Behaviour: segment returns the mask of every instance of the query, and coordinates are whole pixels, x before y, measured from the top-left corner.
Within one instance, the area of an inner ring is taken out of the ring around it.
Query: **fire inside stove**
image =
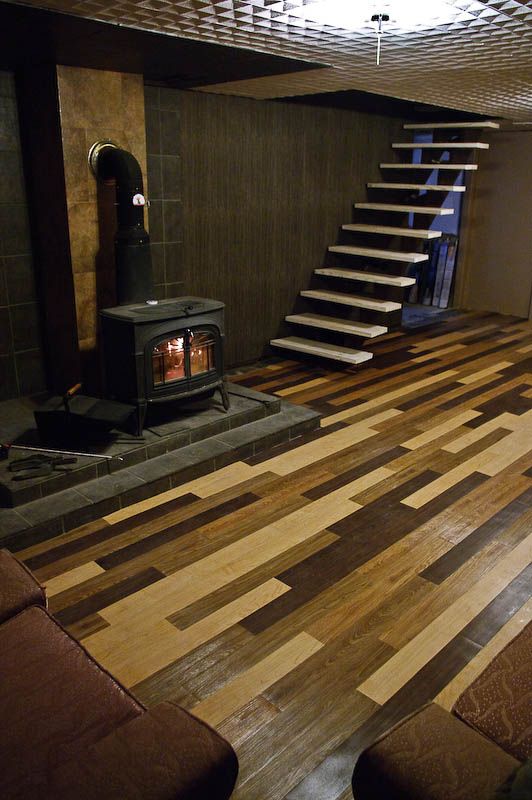
[[[153,347],[152,354],[153,386],[159,387],[203,373],[209,372],[215,368],[215,340],[212,333],[208,331],[196,331],[187,330],[179,332],[176,336],[164,340]]]

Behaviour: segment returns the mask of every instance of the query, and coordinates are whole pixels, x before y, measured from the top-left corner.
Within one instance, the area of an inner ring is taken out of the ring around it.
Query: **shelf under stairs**
[[[400,324],[400,317],[405,291],[416,283],[416,278],[409,272],[430,259],[426,248],[443,233],[427,227],[411,227],[389,224],[388,213],[395,213],[431,216],[436,219],[454,214],[454,208],[423,205],[424,198],[411,194],[407,203],[355,202],[354,209],[359,219],[341,226],[343,242],[329,246],[327,251],[335,261],[313,270],[312,286],[300,291],[298,305],[295,311],[284,318],[285,326],[305,331],[303,336],[293,335],[281,336],[270,341],[272,347],[297,354],[314,356],[350,365],[359,365],[372,359],[372,352],[356,347],[356,341],[365,342],[364,347]],[[467,136],[467,129],[499,129],[499,122],[486,120],[468,122],[410,123],[403,125],[404,130],[424,130],[449,129],[452,142],[394,142],[391,148],[400,152],[422,149],[426,154],[425,163],[380,163],[380,170],[443,170],[468,173],[477,170],[478,164],[461,157],[460,163],[435,161],[430,163],[430,151],[470,151],[470,155],[489,149],[489,143],[457,140]],[[367,190],[423,192],[439,193],[443,201],[446,195],[466,192],[466,185],[450,183],[425,184],[421,175],[417,180],[404,182],[379,181],[367,183]],[[390,247],[369,247],[367,237],[374,235],[391,238]],[[368,212],[383,215],[382,224],[369,222]],[[379,271],[374,271],[363,262],[379,260]],[[346,288],[353,282],[358,293],[353,293]],[[346,257],[356,258],[352,269]],[[328,283],[333,289],[323,288]]]

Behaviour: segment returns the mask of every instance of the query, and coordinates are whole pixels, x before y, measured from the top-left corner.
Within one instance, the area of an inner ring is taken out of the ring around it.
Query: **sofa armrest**
[[[120,727],[91,747],[79,754],[79,759],[62,764],[53,774],[45,792],[39,796],[51,800],[147,800],[227,800],[232,793],[238,772],[238,761],[232,748],[219,734],[175,704],[164,702]]]
[[[453,713],[469,726],[491,739],[512,756],[522,761],[532,756],[532,730],[530,709],[532,708],[532,623],[529,623],[491,662],[488,666],[459,697],[453,708]]]
[[[0,553],[0,623],[13,616],[31,605],[39,605],[46,608],[46,596],[43,588],[24,564],[4,548]]]

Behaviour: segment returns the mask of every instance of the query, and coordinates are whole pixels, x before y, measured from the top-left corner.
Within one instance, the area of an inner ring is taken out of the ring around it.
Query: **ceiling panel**
[[[381,65],[375,65],[376,33],[366,25],[352,31],[303,18],[312,15],[312,4],[301,0],[253,0],[246,2],[235,0],[183,0],[177,3],[170,0],[30,0],[26,5],[58,11],[125,26],[257,51],[264,53],[326,64],[327,68],[207,85],[205,91],[261,98],[276,98],[348,90],[359,90],[520,121],[532,121],[532,3],[522,0],[441,0],[449,9],[434,26],[423,24],[405,26],[399,13],[395,17],[393,0],[352,0],[359,4],[390,13],[390,22],[384,25]]]

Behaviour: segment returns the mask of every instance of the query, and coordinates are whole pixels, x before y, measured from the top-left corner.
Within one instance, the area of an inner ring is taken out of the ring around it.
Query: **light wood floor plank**
[[[106,571],[93,561],[83,564],[78,567],[63,573],[49,580],[45,583],[46,593],[49,598],[60,593],[89,579]]]

